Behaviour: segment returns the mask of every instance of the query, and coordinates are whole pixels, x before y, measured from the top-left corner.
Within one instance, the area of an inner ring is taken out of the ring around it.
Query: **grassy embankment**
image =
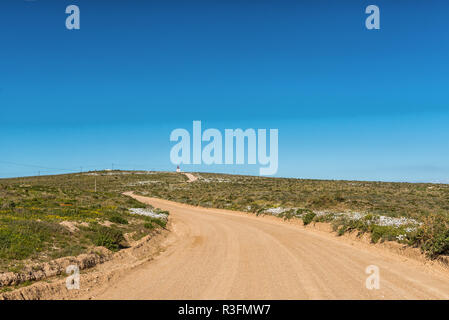
[[[125,238],[139,239],[155,228],[163,226],[163,222],[149,217],[130,214],[129,208],[143,208],[142,204],[120,193],[133,190],[145,195],[196,205],[252,212],[256,214],[273,214],[285,219],[296,218],[302,219],[305,224],[320,221],[326,221],[332,223],[336,232],[340,234],[353,230],[370,233],[373,242],[391,240],[419,247],[431,257],[449,253],[449,186],[441,184],[425,184],[308,180],[253,177],[200,173],[196,182],[188,183],[185,175],[172,173],[145,173],[116,171],[110,172],[90,173],[10,179],[0,179],[0,272],[21,270],[25,265],[95,250],[95,246],[104,246],[112,250],[119,250],[127,245]],[[96,179],[97,192],[93,192]],[[75,231],[69,228],[73,226],[77,227]]]

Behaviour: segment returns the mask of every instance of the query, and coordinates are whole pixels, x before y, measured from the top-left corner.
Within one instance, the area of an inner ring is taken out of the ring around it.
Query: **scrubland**
[[[360,233],[370,233],[373,242],[391,240],[421,248],[430,258],[449,253],[449,185],[442,184],[320,180],[287,179],[204,173],[197,173],[198,180],[193,183],[158,183],[151,185],[140,185],[137,190],[146,195],[206,207],[220,208],[250,212],[257,214],[271,214],[286,219],[298,218],[303,220],[305,224],[316,222],[331,222],[334,229],[340,236],[346,232],[356,230]]]
[[[135,174],[125,175],[115,172],[89,173],[4,179],[0,179],[0,272],[19,272],[29,265],[68,256],[74,256],[95,251],[97,247],[104,247],[112,251],[117,251],[128,246],[130,241],[136,241],[156,229],[165,227],[166,220],[160,217],[169,213],[145,205],[120,193],[129,188],[127,184],[137,181],[143,175]],[[131,209],[142,209],[162,215],[156,217],[134,214]],[[171,175],[157,174],[158,179],[170,181]]]
[[[29,264],[89,252],[100,246],[115,251],[127,247],[129,242],[143,237],[156,228],[164,228],[167,220],[160,217],[169,213],[145,205],[121,193],[128,191],[133,191],[140,194],[199,206],[251,212],[257,215],[266,214],[274,215],[284,219],[302,219],[305,225],[316,222],[331,222],[337,235],[356,230],[360,233],[369,233],[373,242],[391,240],[421,248],[430,258],[449,253],[449,186],[444,184],[425,184],[351,181],[311,180],[272,178],[204,173],[193,173],[198,179],[191,183],[184,174],[168,172],[124,171],[117,170],[63,175],[0,179],[0,272],[18,272]]]

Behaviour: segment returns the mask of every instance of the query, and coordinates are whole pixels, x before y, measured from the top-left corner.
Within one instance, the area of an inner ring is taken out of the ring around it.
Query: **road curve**
[[[138,200],[169,211],[171,223],[167,249],[154,259],[133,270],[97,294],[95,299],[449,299],[449,274],[384,250],[357,246],[331,235],[285,223],[279,219],[266,219],[247,214],[223,210],[199,208],[173,202],[132,195]],[[368,265],[378,265],[380,273],[380,289],[367,290],[365,283],[368,276],[365,272]]]

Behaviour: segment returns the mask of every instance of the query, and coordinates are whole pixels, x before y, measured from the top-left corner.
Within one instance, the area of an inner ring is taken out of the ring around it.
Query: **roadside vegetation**
[[[68,256],[72,256],[95,251],[95,247],[102,246],[112,251],[117,251],[128,246],[130,241],[135,241],[150,233],[156,228],[165,228],[166,220],[131,213],[130,209],[142,209],[157,213],[162,211],[143,204],[120,193],[133,189],[129,185],[137,181],[148,180],[149,175],[137,174],[127,175],[105,172],[6,179],[0,179],[0,272],[19,272],[26,266]],[[160,173],[154,175],[160,181],[170,181],[173,175]]]
[[[169,172],[104,171],[73,174],[9,179],[0,179],[0,273],[9,271],[20,272],[26,265],[94,251],[96,247],[101,246],[116,251],[129,246],[129,242],[137,240],[157,229],[166,227],[168,212],[152,208],[121,194],[126,191],[134,191],[140,194],[200,206],[252,212],[257,215],[274,215],[284,219],[302,219],[305,225],[321,222],[331,223],[336,233],[341,235],[347,232],[356,231],[360,234],[369,233],[373,242],[390,240],[421,248],[431,258],[449,254],[449,185],[347,181],[333,181],[272,178],[202,173],[194,173],[199,179],[190,183],[185,175]]]

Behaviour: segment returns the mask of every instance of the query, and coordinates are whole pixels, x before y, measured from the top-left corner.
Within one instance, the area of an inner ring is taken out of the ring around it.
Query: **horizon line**
[[[95,169],[97,170],[81,171],[77,171],[65,173],[55,173],[38,175],[26,176],[0,177],[0,181],[4,180],[26,178],[30,178],[47,177],[63,175],[71,175],[91,173],[108,172],[148,172],[171,173],[187,173],[210,174],[228,175],[237,176],[254,177],[258,178],[273,179],[288,179],[316,181],[332,181],[353,182],[386,183],[423,184],[449,185],[449,182],[421,181],[406,181],[372,180],[343,179],[335,179],[329,178],[325,179],[319,178],[302,178],[298,177],[278,176],[266,176],[246,174],[234,173],[217,172],[197,171],[183,171],[179,172],[168,170],[157,170],[135,169],[131,170],[125,169],[100,169],[102,170]]]

